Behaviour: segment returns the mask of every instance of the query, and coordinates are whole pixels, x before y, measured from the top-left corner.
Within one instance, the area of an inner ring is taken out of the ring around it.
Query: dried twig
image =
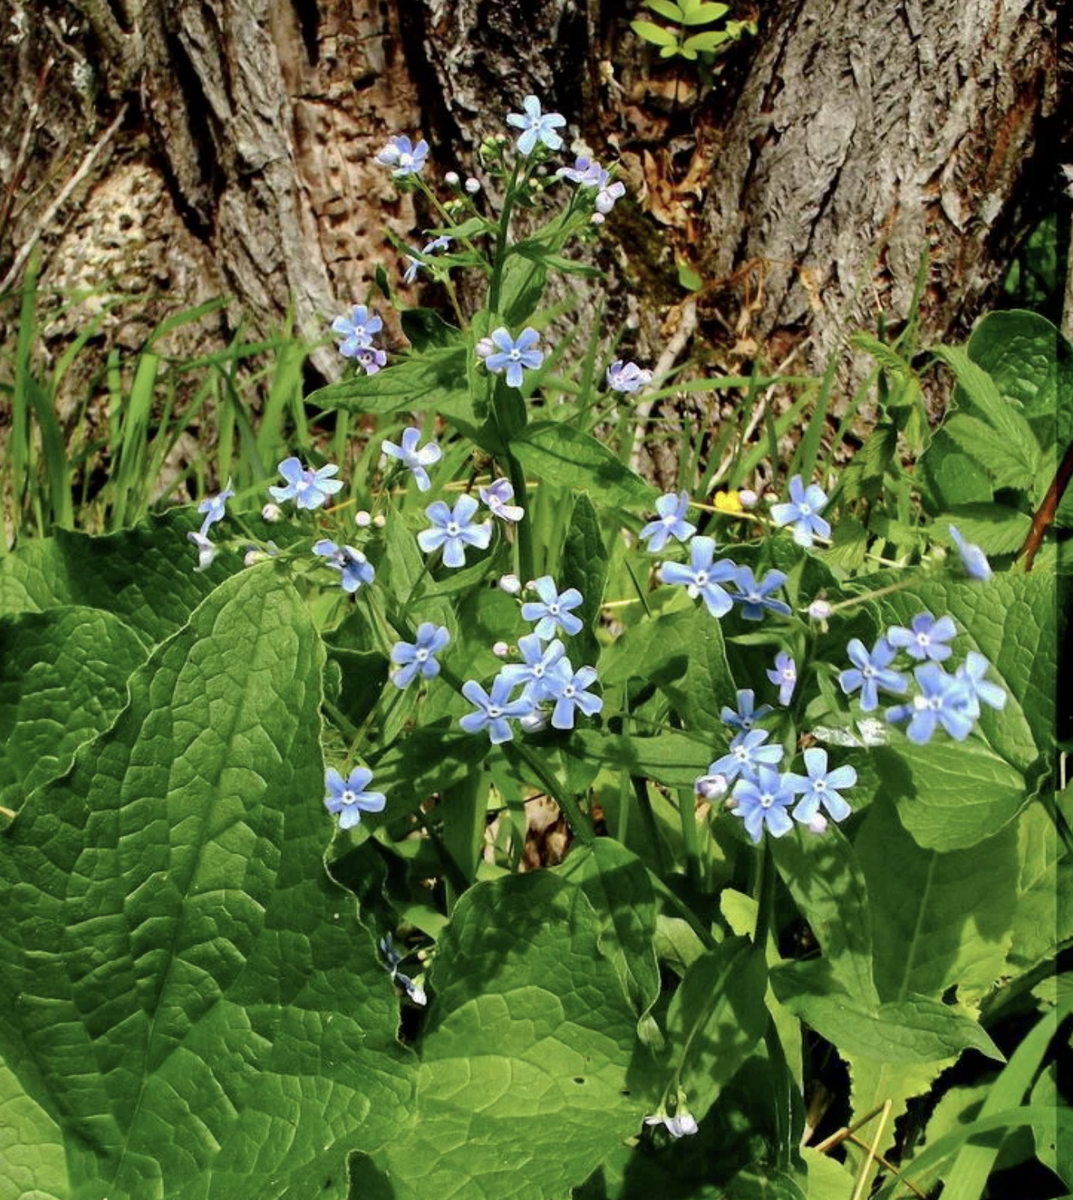
[[[678,328],[666,346],[655,367],[653,374],[657,381],[668,373],[685,347],[696,328],[697,323],[695,299],[689,298],[682,305]],[[635,413],[636,430],[630,457],[630,466],[635,471],[639,471],[645,433],[645,425],[655,402],[651,399],[643,399],[638,403]]]
[[[54,64],[54,58],[50,56],[43,65],[38,75],[33,97],[30,102],[22,134],[13,167],[11,177],[0,212],[0,242],[2,242],[14,203],[15,196],[24,176],[35,129],[37,116],[44,93],[47,80]]]

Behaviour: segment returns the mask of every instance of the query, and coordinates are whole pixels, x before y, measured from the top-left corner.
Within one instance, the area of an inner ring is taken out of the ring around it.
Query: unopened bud
[[[495,656],[499,658],[506,658],[510,651],[509,645],[504,641],[497,641],[492,647],[492,651]]]
[[[720,774],[699,777],[695,783],[695,792],[704,799],[710,801],[719,800],[728,793],[728,783],[724,775]]]
[[[597,212],[592,215],[591,220],[593,224],[600,225],[604,223],[605,217],[602,213]]]
[[[274,503],[267,503],[263,508],[261,513],[263,520],[270,523],[274,523],[280,520],[282,515],[282,511],[280,507]]]
[[[495,345],[490,338],[481,338],[477,343],[475,349],[476,354],[481,360],[486,359],[494,353],[496,349]]]
[[[743,489],[738,492],[739,501],[743,509],[750,510],[756,507],[759,499],[756,492],[748,489]]]
[[[535,733],[544,729],[547,722],[547,715],[542,711],[538,709],[520,718],[519,724],[523,731],[527,733]]]
[[[467,193],[471,195],[477,194],[481,189],[481,183],[476,177],[468,177],[465,182],[464,187]]]
[[[252,566],[261,561],[265,560],[268,556],[264,551],[256,549],[251,549],[244,555],[244,565],[248,567]]]
[[[817,812],[810,820],[807,824],[807,827],[811,833],[818,836],[823,834],[826,830],[828,826],[828,822],[825,816],[821,813]]]
[[[366,528],[370,526],[372,522],[372,515],[366,510],[359,510],[355,513],[354,520],[356,525],[360,528]]]
[[[376,514],[373,518],[372,523],[375,528],[382,529],[386,526],[387,520],[383,514]]]
[[[448,171],[444,177],[446,184],[451,187],[457,187],[461,179],[456,171]]]
[[[817,598],[808,606],[807,613],[811,620],[821,622],[827,620],[831,615],[832,611],[832,607],[825,599]]]
[[[501,590],[510,595],[516,595],[520,593],[521,589],[521,583],[517,575],[511,574],[504,574],[498,581],[498,586]]]

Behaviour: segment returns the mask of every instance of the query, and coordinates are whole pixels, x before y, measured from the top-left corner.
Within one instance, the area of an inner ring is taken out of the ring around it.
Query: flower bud
[[[496,351],[495,345],[490,338],[485,337],[480,339],[477,343],[475,348],[478,359],[486,359]]]
[[[373,526],[378,529],[382,529],[386,526],[387,520],[383,514],[377,514],[373,517],[372,522]]]
[[[738,499],[743,509],[747,510],[751,510],[756,507],[759,499],[756,492],[748,489],[741,489],[738,493]]]
[[[534,733],[539,732],[545,728],[547,721],[547,714],[536,708],[533,712],[524,716],[519,719],[519,724],[523,731],[527,733]]]
[[[704,799],[710,801],[718,800],[725,796],[728,790],[728,783],[724,775],[720,774],[699,777],[695,783],[695,792]]]
[[[261,561],[265,560],[269,556],[259,549],[251,549],[244,555],[244,565],[248,567],[252,566]]]
[[[832,611],[832,607],[825,599],[817,598],[808,607],[807,612],[810,619],[819,622],[826,621],[831,615]]]
[[[828,822],[825,816],[818,811],[807,824],[807,827],[811,833],[817,836],[822,835],[826,830],[828,826]]]
[[[261,515],[263,520],[270,523],[274,523],[280,520],[282,515],[282,511],[280,507],[274,503],[268,503],[263,507]]]
[[[372,515],[366,510],[359,510],[355,513],[354,520],[356,525],[360,528],[366,528],[370,526],[372,522]]]
[[[451,187],[457,187],[461,179],[456,171],[448,171],[444,177],[446,184]]]
[[[471,195],[477,194],[481,189],[481,182],[476,178],[472,176],[466,179],[464,186],[466,192]]]
[[[513,574],[504,574],[498,581],[498,586],[501,590],[510,595],[516,595],[520,593],[521,589],[521,583],[518,577]]]

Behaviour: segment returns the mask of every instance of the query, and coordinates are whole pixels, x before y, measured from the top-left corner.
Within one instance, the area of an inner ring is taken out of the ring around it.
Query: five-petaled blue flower
[[[423,447],[419,446],[421,431],[412,425],[404,430],[401,437],[401,446],[384,439],[381,448],[384,454],[401,462],[412,474],[419,490],[426,491],[431,488],[431,481],[425,468],[439,462],[443,453],[434,439]]]
[[[897,694],[904,694],[908,689],[908,680],[904,675],[889,668],[897,652],[885,637],[880,637],[870,655],[859,638],[854,638],[847,644],[847,653],[854,667],[840,672],[839,682],[844,694],[849,695],[860,688],[861,694],[860,702],[862,711],[873,711],[878,705],[878,688]]]
[[[376,373],[385,366],[387,359],[386,351],[374,346],[369,346],[359,350],[354,358],[357,363],[370,376]]]
[[[792,609],[784,602],[770,598],[772,592],[784,586],[787,577],[784,572],[774,569],[768,571],[761,582],[757,582],[750,567],[742,566],[737,569],[736,581],[738,590],[730,592],[732,599],[742,605],[742,616],[749,620],[761,620],[766,610],[782,615],[790,615]]]
[[[804,547],[811,547],[815,536],[829,538],[831,530],[829,523],[819,515],[827,503],[827,497],[818,485],[810,484],[806,489],[800,475],[795,475],[790,482],[790,502],[774,504],[771,508],[772,521],[778,526],[791,525],[794,542]]]
[[[742,689],[737,691],[737,712],[725,706],[721,709],[720,716],[723,722],[742,731],[747,732],[753,729],[758,721],[773,710],[769,704],[763,704],[758,708],[754,707],[755,703],[755,697],[753,689]]]
[[[722,775],[728,782],[738,778],[754,778],[760,765],[772,767],[780,763],[784,753],[782,745],[765,745],[770,731],[755,729],[749,731],[742,731],[731,740],[728,753],[710,764],[707,776]]]
[[[992,571],[985,553],[978,545],[967,543],[955,525],[948,525],[949,533],[957,548],[962,566],[968,576],[973,579],[984,582],[991,578]]]
[[[525,114],[509,113],[506,118],[508,124],[523,131],[517,142],[517,151],[527,157],[533,150],[539,141],[550,150],[558,150],[563,144],[561,136],[554,130],[566,124],[566,118],[557,113],[542,113],[541,101],[534,94],[524,97],[522,106]]]
[[[666,583],[686,586],[691,598],[702,597],[711,615],[718,618],[726,614],[734,606],[731,597],[721,584],[734,581],[737,576],[738,566],[730,560],[713,561],[716,545],[714,539],[704,536],[696,536],[690,543],[691,561],[689,565],[666,562],[662,563],[658,572],[659,578]]]
[[[793,821],[786,811],[795,798],[787,775],[779,775],[772,767],[762,766],[757,771],[755,779],[742,778],[737,781],[732,794],[734,803],[732,811],[744,820],[746,830],[754,843],[759,843],[765,825],[774,838],[783,836],[793,828]]]
[[[640,532],[640,537],[647,543],[646,547],[649,552],[656,553],[662,550],[671,536],[683,543],[687,542],[696,531],[696,526],[685,520],[689,507],[689,496],[685,490],[677,494],[668,493],[658,498],[655,504],[658,518],[646,524]]]
[[[363,585],[372,583],[375,577],[375,570],[361,551],[347,545],[340,546],[327,539],[322,539],[313,544],[313,553],[328,559],[326,565],[340,572],[342,588],[349,594],[356,593]]]
[[[415,146],[407,135],[392,137],[376,157],[376,161],[382,165],[393,168],[392,174],[397,177],[420,173],[425,163],[429,148],[428,143],[421,138]]]
[[[417,534],[418,543],[423,552],[430,553],[442,547],[444,564],[452,569],[465,566],[465,547],[470,545],[484,550],[491,543],[492,525],[490,521],[476,523],[472,520],[479,507],[477,500],[468,495],[461,495],[452,510],[444,501],[436,501],[427,507],[426,513],[433,527]]]
[[[267,489],[277,502],[294,499],[299,509],[312,510],[318,508],[343,487],[342,481],[331,479],[339,470],[338,465],[328,464],[316,470],[304,468],[297,457],[291,457],[278,464],[278,471],[287,482],[285,487],[271,486]]]
[[[770,681],[779,687],[778,701],[781,705],[786,706],[790,703],[797,681],[797,672],[796,665],[792,657],[786,651],[780,651],[776,656],[774,669],[767,669],[767,675]]]
[[[427,681],[440,673],[440,665],[435,656],[450,642],[450,634],[446,627],[435,625],[429,622],[423,622],[417,627],[415,643],[395,642],[390,653],[391,662],[400,668],[391,674],[391,681],[400,689],[408,686],[418,674]]]
[[[980,713],[979,705],[981,701],[996,710],[1002,710],[1005,706],[1007,697],[1005,692],[1000,686],[985,679],[989,664],[986,658],[976,651],[969,651],[963,664],[959,665],[955,672],[955,679],[963,685],[966,693],[966,712],[975,719]]]
[[[524,516],[525,508],[509,503],[514,497],[514,487],[507,478],[498,478],[487,487],[478,487],[479,498],[494,515],[507,522],[519,522]]]
[[[608,172],[588,156],[578,156],[573,167],[564,167],[557,170],[556,175],[568,179],[581,187],[592,188],[599,188],[604,186],[608,178]]]
[[[608,368],[606,374],[606,382],[611,389],[621,393],[632,393],[649,384],[653,378],[650,370],[640,368],[636,363],[629,361],[615,360]]]
[[[853,811],[837,789],[853,787],[858,779],[856,770],[851,765],[843,765],[828,771],[828,752],[822,748],[812,747],[805,750],[803,754],[807,775],[790,774],[786,777],[793,791],[803,795],[793,810],[793,818],[804,824],[809,824],[822,806],[834,821],[839,822]]]
[[[944,644],[956,636],[956,627],[950,616],[943,616],[937,619],[929,612],[923,612],[913,618],[910,628],[895,625],[888,629],[885,636],[890,645],[900,649],[905,649],[911,658],[920,661],[930,660],[940,662],[950,657],[953,648]]]
[[[329,812],[339,816],[340,829],[349,829],[359,824],[363,813],[377,813],[383,811],[386,801],[383,793],[366,791],[373,778],[373,773],[367,767],[354,767],[345,781],[336,768],[328,767],[325,777],[327,792],[324,802]]]
[[[484,357],[486,367],[494,373],[506,372],[506,382],[511,387],[520,388],[523,381],[523,369],[538,369],[544,358],[543,352],[534,348],[540,339],[539,333],[531,327],[524,328],[515,341],[505,327],[499,327],[491,333],[491,340],[499,350]]]
[[[551,719],[552,727],[562,730],[574,728],[574,713],[577,708],[586,716],[593,716],[603,709],[603,699],[586,691],[597,679],[597,671],[592,666],[583,666],[574,672],[568,658],[562,660],[547,682],[554,689],[555,705]]]
[[[915,668],[914,675],[920,690],[908,703],[887,709],[885,718],[894,725],[908,718],[907,737],[918,745],[927,744],[939,724],[957,741],[964,741],[971,731],[974,719],[971,700],[966,683],[946,674],[940,665],[930,662]]]
[[[337,317],[332,324],[332,331],[342,336],[344,340],[338,345],[339,352],[345,357],[357,357],[362,349],[372,348],[374,336],[382,329],[382,319],[363,305],[353,306],[349,317],[343,316]]]
[[[467,681],[462,688],[462,693],[477,709],[473,712],[460,717],[460,725],[466,732],[475,733],[487,728],[491,744],[499,744],[513,739],[513,733],[508,720],[526,716],[533,712],[534,706],[532,699],[525,695],[513,700],[509,697],[515,685],[501,674],[493,680],[490,695],[474,680]]]
[[[539,602],[525,602],[520,613],[525,621],[536,621],[535,634],[544,641],[552,639],[560,628],[565,634],[573,636],[582,630],[583,622],[571,612],[583,603],[582,594],[575,587],[568,588],[560,595],[551,576],[545,575],[535,581],[533,587],[539,597]]]
[[[215,496],[207,498],[198,504],[198,512],[205,514],[200,530],[202,537],[206,536],[210,527],[224,518],[226,514],[225,509],[226,501],[235,495],[230,477],[224,489]]]
[[[523,658],[523,664],[505,664],[498,674],[510,682],[511,686],[524,686],[522,696],[536,702],[553,698],[557,694],[551,680],[564,658],[565,650],[563,643],[557,638],[549,642],[546,649],[537,633],[522,636],[518,642],[518,648]]]
[[[450,246],[451,238],[446,235],[441,235],[428,242],[419,252],[415,249],[413,254],[407,254],[406,258],[409,265],[403,275],[403,283],[407,285],[411,284],[415,281],[418,271],[427,266],[425,259],[439,250],[445,250]]]

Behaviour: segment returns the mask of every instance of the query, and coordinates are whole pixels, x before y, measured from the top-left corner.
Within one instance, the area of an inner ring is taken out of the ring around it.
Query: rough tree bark
[[[377,259],[394,254],[379,234],[385,219],[405,236],[416,214],[371,159],[389,132],[420,130],[436,140],[439,169],[465,163],[477,142],[530,90],[567,114],[600,157],[620,156],[634,199],[608,223],[608,263],[630,282],[643,308],[666,310],[676,300],[673,252],[695,262],[727,330],[781,348],[806,340],[817,358],[831,345],[843,320],[873,325],[877,308],[904,317],[922,253],[929,271],[922,313],[925,336],[959,335],[982,306],[1046,187],[1040,142],[1057,134],[1053,9],[1043,0],[776,0],[763,6],[758,37],[735,53],[708,99],[697,94],[695,69],[687,63],[674,73],[645,55],[613,0],[34,0],[11,0],[11,31],[0,45],[0,67],[14,83],[0,162],[9,203],[0,210],[0,277],[22,243],[41,233],[48,282],[60,287],[115,281],[182,305],[227,292],[262,329],[278,324],[292,303],[301,326],[312,332],[366,287]],[[81,188],[45,230],[40,217],[98,134],[125,105],[126,121]],[[327,351],[317,362],[326,375],[337,366]],[[35,88],[47,64],[48,87]]]

